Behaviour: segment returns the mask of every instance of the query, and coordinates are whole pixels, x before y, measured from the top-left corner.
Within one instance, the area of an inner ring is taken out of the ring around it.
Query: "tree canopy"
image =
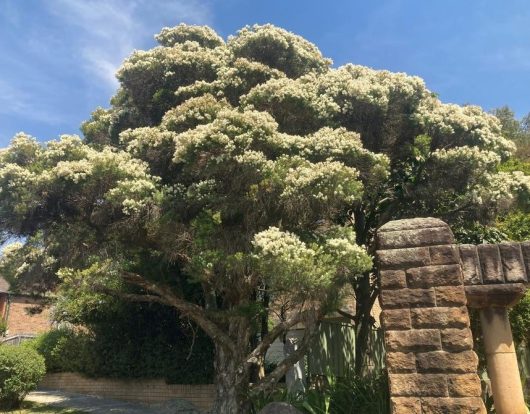
[[[314,45],[299,36],[270,25],[245,27],[225,42],[209,27],[181,25],[164,29],[155,37],[161,45],[147,51],[135,51],[116,73],[120,86],[108,109],[98,108],[82,126],[84,137],[66,136],[43,144],[24,134],[18,134],[0,154],[0,228],[5,237],[20,236],[25,241],[10,252],[13,261],[3,261],[21,281],[32,265],[25,261],[30,253],[39,257],[40,274],[58,275],[66,285],[134,299],[167,303],[195,321],[216,343],[217,400],[215,412],[243,412],[251,365],[259,364],[272,341],[301,320],[307,331],[299,349],[270,374],[255,383],[258,390],[275,383],[304,351],[322,314],[339,306],[347,282],[353,285],[357,299],[356,324],[366,330],[370,308],[378,293],[372,270],[373,235],[376,227],[393,218],[434,215],[462,227],[471,222],[486,223],[515,203],[528,201],[530,180],[519,171],[499,171],[499,166],[516,148],[504,135],[499,119],[477,107],[441,103],[420,78],[349,64],[335,69]],[[190,299],[183,288],[182,279],[201,287],[202,297]],[[265,323],[271,310],[288,310],[270,331]],[[125,281],[142,289],[125,292],[118,289]]]

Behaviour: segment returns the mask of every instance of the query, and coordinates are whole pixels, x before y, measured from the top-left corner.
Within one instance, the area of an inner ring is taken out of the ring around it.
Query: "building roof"
[[[0,277],[0,293],[5,292],[9,292],[10,288],[10,286],[8,282],[1,276]]]

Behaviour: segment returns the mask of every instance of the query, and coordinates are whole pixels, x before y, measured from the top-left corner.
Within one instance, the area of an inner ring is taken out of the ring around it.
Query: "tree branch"
[[[140,275],[132,272],[122,271],[122,276],[125,281],[140,287],[159,296],[169,305],[174,307],[179,310],[182,315],[187,316],[200,326],[208,336],[231,352],[236,353],[236,345],[223,329],[210,319],[205,309],[200,306],[190,302],[175,295],[169,287],[154,283],[147,280]]]
[[[264,355],[272,344],[277,338],[299,322],[301,322],[309,311],[299,311],[296,315],[285,321],[281,322],[272,328],[266,336],[262,338],[262,340],[258,346],[246,357],[246,362],[251,364],[258,362],[258,359]]]
[[[252,388],[252,392],[258,393],[263,392],[270,391],[274,386],[287,372],[290,368],[304,356],[318,330],[319,322],[323,315],[322,310],[318,309],[308,313],[309,317],[305,321],[305,328],[304,335],[296,351],[295,351],[282,361],[277,366],[273,371],[266,376]]]
[[[346,318],[351,320],[355,320],[355,315],[352,314],[341,309],[337,309],[337,313],[338,313],[342,316]]]
[[[165,305],[170,305],[169,303],[159,296],[155,295],[145,294],[137,294],[120,292],[116,290],[108,288],[104,286],[100,285],[94,285],[93,288],[96,292],[107,294],[113,296],[129,301],[136,302],[159,303]]]

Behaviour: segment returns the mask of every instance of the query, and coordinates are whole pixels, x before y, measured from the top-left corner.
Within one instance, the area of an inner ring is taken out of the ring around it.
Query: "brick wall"
[[[185,399],[200,409],[206,411],[210,410],[214,401],[214,388],[212,384],[200,385],[167,384],[162,380],[140,380],[98,379],[88,378],[76,373],[55,373],[46,375],[39,388],[43,389],[47,388],[92,395],[103,396],[111,398],[144,403],[155,403],[177,398]]]
[[[8,294],[3,292],[0,292],[0,319],[4,319],[6,315]]]
[[[10,301],[8,315],[8,336],[24,333],[29,333],[36,334],[45,332],[51,329],[52,324],[50,316],[50,308],[45,306],[41,310],[42,303],[40,300],[28,297],[11,295],[9,301]]]

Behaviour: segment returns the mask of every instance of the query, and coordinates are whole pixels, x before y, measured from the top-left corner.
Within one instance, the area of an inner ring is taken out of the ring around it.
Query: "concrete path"
[[[141,404],[116,400],[95,396],[80,394],[70,393],[54,390],[40,390],[29,393],[25,400],[45,404],[54,407],[75,409],[89,413],[100,414],[112,413],[121,414],[164,414],[169,412],[168,407],[160,406],[149,406]]]

